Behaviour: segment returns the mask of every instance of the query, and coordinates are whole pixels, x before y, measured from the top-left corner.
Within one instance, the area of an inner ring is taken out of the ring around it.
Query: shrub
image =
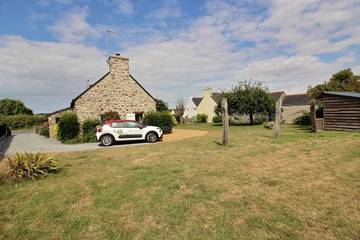
[[[30,128],[40,125],[41,125],[48,120],[47,119],[45,115],[30,115],[21,114],[17,115],[12,115],[6,116],[4,115],[0,115],[0,125],[5,124],[9,126],[13,129]]]
[[[303,115],[298,117],[294,120],[294,124],[299,125],[307,126],[311,125],[311,117],[310,113],[304,113]]]
[[[80,125],[76,114],[72,112],[65,112],[61,117],[58,123],[59,127],[58,135],[57,138],[62,141],[69,140],[74,138],[78,136],[80,131]]]
[[[119,112],[111,111],[107,111],[109,112],[105,112],[104,114],[104,118],[105,122],[107,120],[120,119],[120,117],[118,113]]]
[[[177,126],[179,123],[174,115],[171,114],[172,124],[173,126]]]
[[[212,120],[214,124],[215,123],[222,123],[222,116],[220,115],[215,115]]]
[[[8,168],[5,173],[5,177],[11,180],[19,181],[24,180],[29,180],[47,176],[48,174],[56,172],[60,169],[57,162],[50,156],[46,154],[42,153],[18,153],[13,156],[7,158],[8,160]]]
[[[274,125],[274,122],[272,121],[268,121],[270,122],[264,122],[263,124],[264,128],[273,129]]]
[[[44,127],[40,129],[40,133],[38,133],[42,136],[49,138],[49,128],[48,127]]]
[[[96,127],[101,124],[100,123],[98,120],[94,119],[88,119],[84,121],[82,125],[82,141],[85,142],[96,142]]]
[[[206,123],[208,118],[209,117],[205,114],[197,114],[196,117],[196,122],[199,123]]]
[[[171,113],[165,112],[150,112],[145,114],[144,123],[146,125],[157,126],[161,128],[164,133],[164,134],[171,133],[172,131],[173,124],[172,123],[172,117]]]

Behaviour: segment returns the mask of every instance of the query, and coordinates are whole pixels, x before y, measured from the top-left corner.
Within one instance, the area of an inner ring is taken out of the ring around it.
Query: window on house
[[[55,122],[57,125],[60,120],[60,117],[56,117],[55,120]]]
[[[104,114],[100,114],[98,117],[99,122],[102,124],[104,123],[105,119],[105,115]]]

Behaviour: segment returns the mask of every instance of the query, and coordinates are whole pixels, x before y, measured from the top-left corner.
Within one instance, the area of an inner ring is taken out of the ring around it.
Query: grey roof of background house
[[[199,105],[203,98],[197,97],[193,97],[192,99],[193,103],[197,106]]]
[[[222,93],[212,93],[212,97],[213,99],[216,103],[220,103],[221,99],[221,97]]]
[[[325,91],[327,92],[323,92],[323,94],[335,95],[339,96],[352,97],[356,98],[360,98],[360,93],[350,92],[341,92],[329,91]]]
[[[283,94],[286,94],[282,91],[277,91],[279,92],[269,92],[268,94],[272,97],[274,97],[272,98],[276,101],[278,101]]]
[[[284,99],[282,103],[283,106],[297,106],[310,105],[311,101],[309,94],[304,93],[306,94],[299,94],[285,95]]]

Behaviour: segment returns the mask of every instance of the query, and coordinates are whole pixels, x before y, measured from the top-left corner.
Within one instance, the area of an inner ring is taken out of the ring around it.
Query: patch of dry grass
[[[186,126],[180,128],[206,130],[207,136],[129,148],[109,149],[60,155],[58,159],[62,162],[64,170],[58,175],[43,180],[0,187],[0,238],[8,239],[19,238],[35,239],[64,238],[93,239],[357,239],[360,235],[360,133],[328,132],[313,134],[307,130],[286,125],[281,139],[272,139],[272,132],[259,126],[231,127],[230,146],[223,147],[217,144],[221,136],[221,128],[203,124]]]

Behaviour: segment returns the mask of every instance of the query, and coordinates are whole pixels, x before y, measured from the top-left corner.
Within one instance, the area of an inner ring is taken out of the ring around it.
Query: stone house
[[[156,111],[156,101],[141,85],[133,76],[129,74],[129,59],[118,54],[115,55],[111,56],[108,58],[109,71],[95,83],[91,85],[83,92],[73,99],[70,105],[70,108],[60,110],[50,114],[49,120],[50,136],[53,137],[53,130],[55,125],[65,111],[72,111],[76,113],[79,119],[80,123],[89,118],[96,119],[103,121],[105,112],[112,111],[118,112],[121,119],[127,119],[136,120],[142,122],[145,112]]]
[[[297,117],[301,116],[305,113],[309,113],[310,112],[310,108],[311,100],[309,95],[305,93],[303,94],[295,94],[285,95],[282,102],[282,118],[284,122],[288,124],[292,124]]]

